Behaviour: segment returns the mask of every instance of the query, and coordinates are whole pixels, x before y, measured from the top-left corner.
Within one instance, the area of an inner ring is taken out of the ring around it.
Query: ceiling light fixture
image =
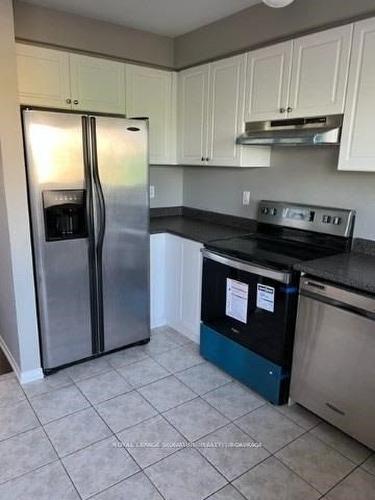
[[[284,7],[292,3],[295,0],[263,0],[263,1],[267,6],[275,8],[279,8]]]

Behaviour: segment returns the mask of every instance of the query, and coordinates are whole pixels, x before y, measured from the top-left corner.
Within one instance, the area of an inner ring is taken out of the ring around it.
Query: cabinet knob
[[[202,155],[201,160],[201,161],[205,161],[205,159]]]
[[[73,104],[77,105],[79,102],[79,101],[75,99],[73,102]]]
[[[285,113],[286,111],[286,109],[282,107],[279,109],[279,110],[281,114]]]
[[[209,157],[205,157],[207,158],[205,159],[207,162],[211,160],[210,159]]]
[[[66,102],[67,104],[71,104],[71,102],[72,102],[70,98],[66,98]]]
[[[287,106],[287,112],[289,113],[293,111],[293,108],[289,106],[288,108]]]

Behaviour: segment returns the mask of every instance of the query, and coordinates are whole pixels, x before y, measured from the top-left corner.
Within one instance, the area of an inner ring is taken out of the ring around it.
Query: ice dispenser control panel
[[[46,241],[56,241],[70,239],[83,238],[87,237],[86,204],[86,190],[49,190],[42,193]]]

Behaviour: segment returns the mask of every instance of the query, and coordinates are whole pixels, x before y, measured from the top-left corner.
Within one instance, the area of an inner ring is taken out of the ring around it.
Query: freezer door
[[[149,338],[149,214],[148,191],[148,127],[146,121],[118,119],[106,117],[91,117],[91,127],[93,142],[93,154],[94,188],[96,195],[97,248],[99,305],[103,306],[98,316],[104,333],[101,339],[101,349],[107,351],[125,346]]]
[[[23,114],[29,197],[34,257],[43,368],[48,370],[92,355],[92,335],[90,313],[90,290],[88,248],[87,194],[86,190],[82,124],[82,116],[65,113],[27,110]]]

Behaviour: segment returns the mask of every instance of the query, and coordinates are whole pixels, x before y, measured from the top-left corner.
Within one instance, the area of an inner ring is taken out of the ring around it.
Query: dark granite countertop
[[[166,232],[205,244],[210,241],[223,238],[228,238],[246,234],[252,231],[242,227],[229,225],[200,219],[186,215],[176,215],[172,216],[151,217],[150,222],[150,233],[153,234]]]
[[[223,238],[229,238],[251,233],[255,231],[257,226],[256,221],[249,219],[184,207],[169,207],[158,209],[150,209],[150,234],[165,233],[165,232],[203,243]],[[375,293],[375,241],[355,239],[352,253],[345,253],[301,263],[296,265],[295,269],[317,278],[329,281],[338,285],[349,287],[367,293]]]
[[[339,285],[349,287],[364,292],[375,294],[375,255],[356,252],[341,254],[302,263],[295,266],[296,270],[304,272],[314,277],[323,279]]]
[[[251,233],[256,230],[257,224],[255,220],[202,210],[185,207],[166,207],[164,208],[152,208],[150,211],[150,233],[153,234],[166,232],[172,234],[196,241],[204,244],[217,239],[229,238]]]

